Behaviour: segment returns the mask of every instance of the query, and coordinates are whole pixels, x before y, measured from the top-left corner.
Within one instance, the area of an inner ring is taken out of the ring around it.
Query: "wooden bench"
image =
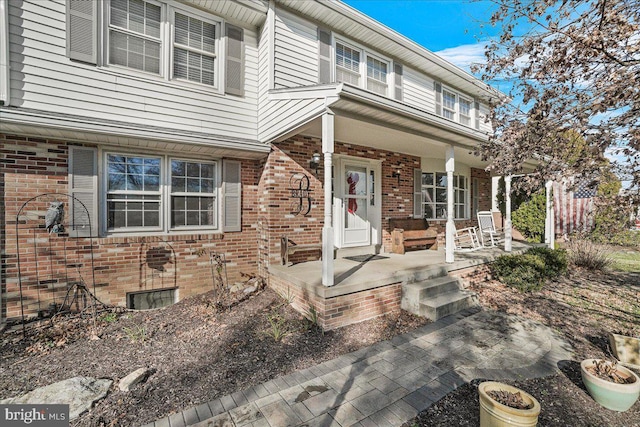
[[[281,237],[281,251],[282,265],[289,265],[289,256],[297,252],[302,251],[307,251],[318,250],[322,251],[322,243],[296,244],[289,240],[286,235]]]
[[[391,231],[392,243],[392,252],[398,254],[404,254],[407,248],[429,248],[433,250],[437,249],[437,232],[434,228],[430,228],[426,220],[422,219],[390,219],[389,223],[389,227]]]

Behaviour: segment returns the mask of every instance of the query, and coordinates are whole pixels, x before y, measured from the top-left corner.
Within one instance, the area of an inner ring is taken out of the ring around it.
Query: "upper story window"
[[[373,92],[386,96],[389,94],[390,61],[386,61],[370,54],[363,49],[357,48],[342,42],[336,40],[335,49],[335,59],[336,81],[348,83],[356,86],[365,88]]]
[[[336,43],[336,81],[350,83],[357,86],[360,86],[360,51],[340,43]]]
[[[220,37],[219,23],[203,19],[196,15],[188,14],[182,10],[145,0],[111,0],[109,10],[109,23],[108,40],[109,46],[108,63],[154,74],[170,79],[180,79],[210,86],[218,86],[217,77],[217,59],[218,41]]]
[[[181,78],[213,86],[215,85],[215,67],[216,25],[176,12],[175,16],[173,74],[175,78]]]
[[[388,67],[388,63],[369,56],[367,58],[367,89],[386,96],[388,86],[387,81]]]
[[[162,43],[161,34],[161,21],[162,11],[161,6],[140,0],[112,0],[110,4],[109,39],[109,63],[127,67],[156,74],[161,74],[160,63]]]
[[[478,107],[474,105],[474,100],[448,88],[444,87],[441,83],[435,81],[436,101],[436,113],[447,119],[458,122],[466,126],[472,126],[473,122],[472,117],[475,112],[477,118],[478,112],[473,109]],[[478,128],[477,122],[475,127]]]

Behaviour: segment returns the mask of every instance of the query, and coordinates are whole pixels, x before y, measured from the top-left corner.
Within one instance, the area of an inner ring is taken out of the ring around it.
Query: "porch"
[[[500,246],[469,252],[457,252],[454,263],[446,263],[444,250],[424,250],[408,252],[403,255],[388,253],[334,259],[334,286],[329,287],[322,285],[322,260],[305,262],[289,266],[273,265],[269,266],[269,285],[291,302],[298,311],[309,314],[314,311],[324,329],[332,329],[370,318],[394,312],[402,308],[419,307],[419,301],[407,301],[407,295],[411,292],[422,292],[424,288],[455,283],[463,293],[470,283],[486,279],[489,274],[488,264],[507,252]],[[511,253],[522,252],[531,246],[527,243],[513,241]],[[420,291],[407,288],[421,286]]]

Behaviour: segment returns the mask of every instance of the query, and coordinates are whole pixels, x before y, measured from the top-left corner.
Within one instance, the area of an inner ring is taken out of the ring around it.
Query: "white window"
[[[424,208],[424,217],[427,219],[447,219],[447,174],[443,172],[429,173],[422,173],[422,197]],[[453,184],[454,190],[454,219],[460,219],[467,218],[467,207],[468,191],[467,178],[464,176],[454,175],[454,180]]]
[[[171,7],[149,0],[111,0],[109,8],[108,37],[108,64],[125,67],[161,76],[166,79],[184,80],[218,88],[218,56],[220,33],[220,23],[209,19],[204,19],[197,13],[189,13],[181,8]]]
[[[471,117],[473,101],[469,99],[459,96],[459,104],[458,102],[459,107],[460,123],[470,127],[471,124]]]
[[[388,63],[369,56],[367,56],[367,89],[382,95],[387,95],[387,86]]]
[[[128,229],[161,229],[161,157],[130,156],[126,155],[107,154],[107,228],[111,230]]]
[[[443,116],[448,119],[452,120],[456,120],[456,99],[457,97],[455,93],[445,89],[444,88],[442,92],[443,100]]]
[[[171,227],[175,228],[187,226],[207,226],[216,228],[216,163],[205,163],[182,160],[171,160]]]
[[[112,0],[110,4],[109,37],[109,63],[127,67],[160,75],[160,62],[162,45],[161,32],[161,23],[162,9],[159,5],[141,0]]]
[[[336,81],[348,83],[358,86],[360,85],[360,51],[340,43],[336,43]]]
[[[170,158],[166,156],[148,156],[106,153],[106,173],[107,231],[140,231],[145,230],[162,231],[199,228],[214,229],[218,228],[218,168],[216,162],[208,162]]]
[[[213,86],[215,85],[216,31],[216,25],[176,12],[175,19],[173,56],[173,78],[179,78]]]

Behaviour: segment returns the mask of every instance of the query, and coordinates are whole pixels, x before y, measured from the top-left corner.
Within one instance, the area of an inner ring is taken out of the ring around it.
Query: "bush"
[[[522,254],[500,256],[492,265],[493,272],[501,282],[522,292],[528,292],[540,290],[543,287],[546,280],[558,277],[566,272],[567,266],[566,254],[564,250],[553,250],[546,248],[541,247],[537,248],[533,248]]]
[[[604,270],[611,265],[612,259],[608,256],[609,251],[605,246],[597,244],[587,239],[580,238],[571,241],[568,243],[567,248],[569,252],[569,261],[573,266],[585,268],[591,270],[601,271]]]
[[[517,210],[513,211],[512,218],[513,226],[524,235],[527,240],[531,242],[540,243],[544,241],[546,210],[546,196],[544,192],[537,192],[527,201],[522,203]]]
[[[589,237],[591,240],[598,243],[615,245],[617,246],[632,247],[636,248],[640,247],[640,231],[632,230],[625,230],[619,232],[607,235],[602,234],[597,232],[592,233]]]

